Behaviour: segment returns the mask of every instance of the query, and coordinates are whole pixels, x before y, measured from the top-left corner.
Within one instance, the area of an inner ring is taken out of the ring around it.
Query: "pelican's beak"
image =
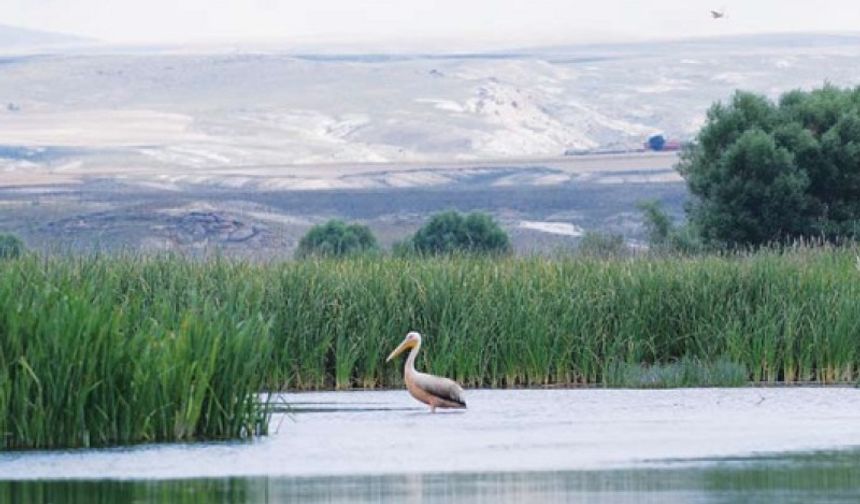
[[[408,339],[406,339],[387,357],[386,362],[388,362],[397,356],[404,351],[412,346],[412,342]]]

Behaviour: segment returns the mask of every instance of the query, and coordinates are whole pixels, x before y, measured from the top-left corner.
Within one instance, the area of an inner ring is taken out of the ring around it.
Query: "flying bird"
[[[710,13],[713,19],[718,20],[716,19],[721,19],[725,17],[725,9],[723,9],[718,11],[716,10],[711,10]]]
[[[447,378],[434,376],[416,371],[414,363],[421,346],[421,335],[416,332],[409,332],[401,344],[390,354],[386,360],[388,362],[406,350],[411,349],[404,368],[404,378],[408,392],[417,400],[430,406],[431,412],[435,413],[436,408],[451,408],[466,409],[466,404],[463,389],[455,382]]]

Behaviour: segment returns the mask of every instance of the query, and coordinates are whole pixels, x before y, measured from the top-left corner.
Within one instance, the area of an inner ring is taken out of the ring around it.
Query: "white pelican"
[[[466,408],[463,390],[456,382],[447,378],[434,376],[416,371],[414,364],[421,345],[421,335],[416,332],[409,332],[403,341],[388,357],[386,363],[407,349],[411,348],[404,369],[404,378],[408,392],[417,400],[430,406],[431,412],[435,413],[435,408]]]

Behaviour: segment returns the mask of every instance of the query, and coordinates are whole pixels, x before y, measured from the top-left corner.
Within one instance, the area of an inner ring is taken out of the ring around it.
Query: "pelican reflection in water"
[[[411,348],[404,368],[404,378],[408,392],[417,400],[430,406],[432,413],[437,408],[454,408],[465,409],[466,405],[463,390],[457,383],[450,379],[427,374],[416,371],[415,366],[415,360],[421,346],[421,335],[416,332],[409,332],[403,341],[387,358],[386,363],[406,350]]]

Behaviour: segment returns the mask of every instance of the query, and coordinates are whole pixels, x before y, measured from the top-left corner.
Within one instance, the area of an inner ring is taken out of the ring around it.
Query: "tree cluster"
[[[694,197],[687,209],[690,223],[706,243],[723,247],[754,246],[783,243],[801,238],[834,241],[857,238],[860,227],[860,89],[843,89],[828,85],[810,92],[794,91],[784,94],[776,103],[760,95],[738,91],[727,104],[717,103],[709,110],[706,123],[693,143],[686,148],[678,168]]]
[[[463,215],[453,210],[433,215],[429,221],[412,236],[394,246],[394,254],[399,255],[439,255],[460,253],[493,254],[505,254],[511,251],[510,238],[488,214],[474,213]],[[347,224],[338,220],[332,220],[327,223],[315,226],[301,239],[296,254],[296,258],[319,257],[342,257],[380,251],[377,241],[370,229],[366,226],[355,224]]]

